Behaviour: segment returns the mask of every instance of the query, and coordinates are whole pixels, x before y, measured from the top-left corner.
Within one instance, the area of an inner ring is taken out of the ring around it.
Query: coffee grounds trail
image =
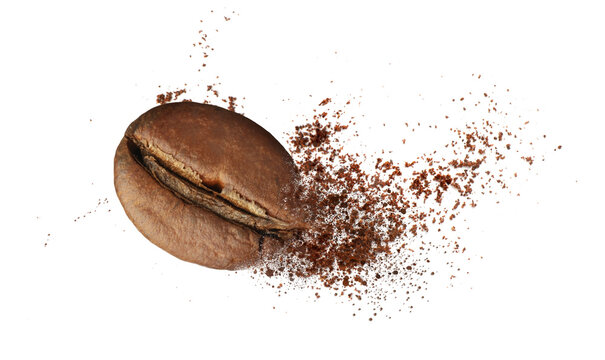
[[[385,301],[397,301],[412,310],[411,295],[428,289],[429,278],[440,272],[449,274],[450,281],[460,274],[461,268],[453,262],[435,263],[435,258],[443,259],[443,254],[464,254],[466,249],[453,222],[463,211],[477,206],[480,200],[508,192],[508,183],[516,180],[517,174],[513,169],[533,164],[534,154],[521,152],[532,151],[532,147],[523,146],[527,139],[524,132],[527,121],[509,115],[508,110],[499,110],[499,102],[486,92],[474,96],[472,92],[463,97],[451,99],[458,106],[437,125],[448,130],[450,140],[426,154],[398,163],[383,156],[383,152],[362,155],[344,151],[349,138],[344,133],[354,131],[353,136],[361,136],[355,129],[359,124],[347,116],[346,108],[352,101],[336,106],[329,97],[321,101],[304,123],[296,126],[289,136],[290,150],[302,174],[300,199],[312,216],[307,220],[314,226],[289,244],[279,258],[265,263],[255,272],[274,278],[266,283],[280,290],[295,287],[312,288],[321,287],[358,305],[362,304],[374,311],[382,311]],[[455,122],[454,118],[472,108],[471,121]]]
[[[346,149],[351,139],[360,137],[360,121],[346,114],[354,98],[336,104],[337,95],[320,100],[287,135],[289,150],[301,172],[300,191],[297,195],[309,215],[310,228],[288,244],[276,258],[267,260],[250,270],[250,275],[262,285],[275,289],[279,296],[291,292],[311,290],[317,302],[325,294],[332,294],[356,307],[354,314],[369,313],[368,320],[372,321],[387,303],[397,303],[400,311],[413,309],[415,302],[412,298],[423,299],[434,275],[441,274],[453,281],[464,272],[458,262],[471,260],[456,223],[457,218],[484,199],[494,199],[501,194],[518,195],[509,190],[509,183],[519,181],[517,173],[534,164],[537,154],[529,135],[524,133],[529,122],[518,115],[509,114],[512,103],[508,98],[496,99],[503,94],[479,75],[472,74],[480,90],[445,99],[451,106],[438,122],[432,125],[405,123],[407,137],[423,126],[448,132],[448,141],[417,157],[397,161],[384,155],[384,151],[360,154]],[[235,96],[221,97],[218,90],[220,83],[205,84],[206,95],[196,101],[228,107],[232,111],[238,110]],[[206,61],[214,49],[209,45],[207,33],[200,29],[200,39],[194,46],[202,49],[202,68],[207,72]],[[156,95],[158,105],[174,101],[188,90],[184,88]],[[402,136],[401,143],[404,147],[407,139]]]

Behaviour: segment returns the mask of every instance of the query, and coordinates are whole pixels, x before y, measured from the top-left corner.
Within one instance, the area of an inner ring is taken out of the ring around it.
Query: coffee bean
[[[183,260],[218,269],[236,269],[250,265],[264,257],[270,256],[304,227],[303,215],[295,198],[298,185],[298,171],[290,155],[270,133],[246,117],[216,106],[188,102],[161,105],[150,110],[131,123],[117,149],[114,162],[114,182],[117,194],[127,215],[141,233],[160,248]]]

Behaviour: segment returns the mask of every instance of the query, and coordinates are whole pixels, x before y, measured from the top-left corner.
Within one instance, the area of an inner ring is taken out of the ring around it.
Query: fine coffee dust
[[[326,294],[353,305],[355,317],[366,313],[371,321],[380,313],[390,318],[393,310],[411,310],[418,301],[427,301],[425,294],[431,284],[437,284],[439,278],[445,278],[451,287],[465,273],[464,264],[473,258],[464,242],[465,218],[473,214],[469,211],[485,200],[498,203],[504,195],[520,196],[512,190],[538,158],[544,159],[543,151],[533,146],[547,136],[534,137],[527,129],[530,123],[521,115],[514,113],[509,89],[499,89],[480,75],[473,75],[474,89],[443,100],[444,113],[432,121],[404,122],[400,140],[402,148],[420,132],[433,132],[447,139],[430,150],[416,156],[392,158],[389,150],[351,151],[351,144],[365,141],[363,128],[371,119],[348,115],[351,105],[361,103],[354,97],[343,99],[336,95],[319,100],[313,110],[303,115],[286,137],[289,150],[301,171],[300,201],[314,214],[307,220],[314,226],[286,245],[280,256],[250,269],[250,274],[260,285],[276,289],[278,295],[310,292],[314,301],[321,301]],[[177,100],[186,92],[191,98],[181,100],[219,105],[243,114],[235,96],[221,96],[219,76],[211,72],[211,55],[215,48],[209,45],[210,32],[200,29],[198,41],[192,45],[200,53],[189,58],[202,59],[196,72],[201,75],[193,87],[186,84],[182,88],[157,95],[156,102],[162,104]],[[379,121],[385,127],[395,125]]]
[[[452,104],[442,118],[431,124],[405,125],[401,140],[402,146],[423,126],[434,132],[445,133],[448,140],[431,151],[410,159],[402,158],[394,160],[381,151],[363,154],[348,152],[346,147],[355,138],[364,137],[359,130],[365,120],[356,120],[346,115],[351,99],[336,105],[330,97],[320,101],[312,113],[290,133],[288,139],[289,149],[302,174],[300,199],[312,215],[308,220],[313,226],[296,240],[289,243],[277,259],[266,262],[253,270],[253,275],[261,284],[275,288],[280,295],[299,289],[316,290],[314,296],[318,299],[324,294],[339,297],[354,305],[356,313],[370,313],[370,321],[388,305],[411,310],[415,302],[411,298],[424,299],[424,294],[436,273],[452,282],[462,274],[469,274],[463,270],[464,262],[472,260],[462,238],[463,230],[469,229],[458,218],[481,201],[489,199],[497,204],[503,195],[516,195],[509,185],[519,180],[518,173],[527,173],[539,151],[534,146],[543,136],[533,138],[527,127],[529,122],[520,115],[513,115],[508,89],[503,95],[478,83],[480,90],[450,99]]]
[[[200,20],[200,24],[196,41],[192,43],[193,51],[188,57],[196,61],[198,80],[193,81],[193,85],[184,84],[175,90],[167,91],[156,95],[156,103],[161,105],[179,100],[180,96],[186,93],[191,97],[180,100],[182,101],[192,101],[192,99],[200,103],[217,105],[239,113],[243,115],[243,106],[238,103],[238,97],[229,95],[225,96],[221,95],[221,87],[220,76],[212,72],[212,54],[215,50],[214,46],[210,45],[210,41],[213,33],[218,33],[220,27],[231,20],[233,16],[240,15],[234,11],[229,12],[228,16],[219,14],[211,10],[209,15],[204,20]],[[157,87],[162,88],[162,84]],[[245,100],[245,96],[240,99]]]
[[[101,210],[105,207],[109,205],[109,201],[108,198],[99,198],[96,205],[94,209],[89,210],[82,214],[73,218],[73,222],[77,222],[82,220],[86,218],[87,216],[91,216]],[[111,209],[107,209],[107,212],[111,212]]]
[[[178,100],[179,96],[187,92],[186,88],[185,88],[174,91],[170,91],[163,94],[158,94],[156,98],[156,103],[161,105],[174,101]],[[187,85],[186,83],[185,86]]]

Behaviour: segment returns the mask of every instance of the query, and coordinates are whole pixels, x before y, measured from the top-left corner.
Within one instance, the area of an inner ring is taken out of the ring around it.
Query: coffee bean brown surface
[[[131,123],[117,149],[114,162],[114,182],[117,194],[129,218],[143,235],[162,249],[183,260],[218,269],[236,269],[250,265],[265,256],[270,256],[303,227],[302,214],[295,199],[299,173],[290,155],[272,135],[257,124],[243,116],[217,106],[188,102],[161,105],[150,110]]]

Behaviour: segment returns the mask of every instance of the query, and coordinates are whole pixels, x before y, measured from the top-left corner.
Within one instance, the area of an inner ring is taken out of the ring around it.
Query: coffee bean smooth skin
[[[303,227],[302,214],[294,198],[298,179],[297,169],[290,155],[272,135],[257,124],[243,116],[216,106],[189,102],[164,104],[150,110],[131,123],[117,149],[114,161],[114,182],[117,194],[127,215],[141,233],[153,243],[173,255],[183,260],[218,269],[235,269],[249,266],[263,257],[270,256]]]

